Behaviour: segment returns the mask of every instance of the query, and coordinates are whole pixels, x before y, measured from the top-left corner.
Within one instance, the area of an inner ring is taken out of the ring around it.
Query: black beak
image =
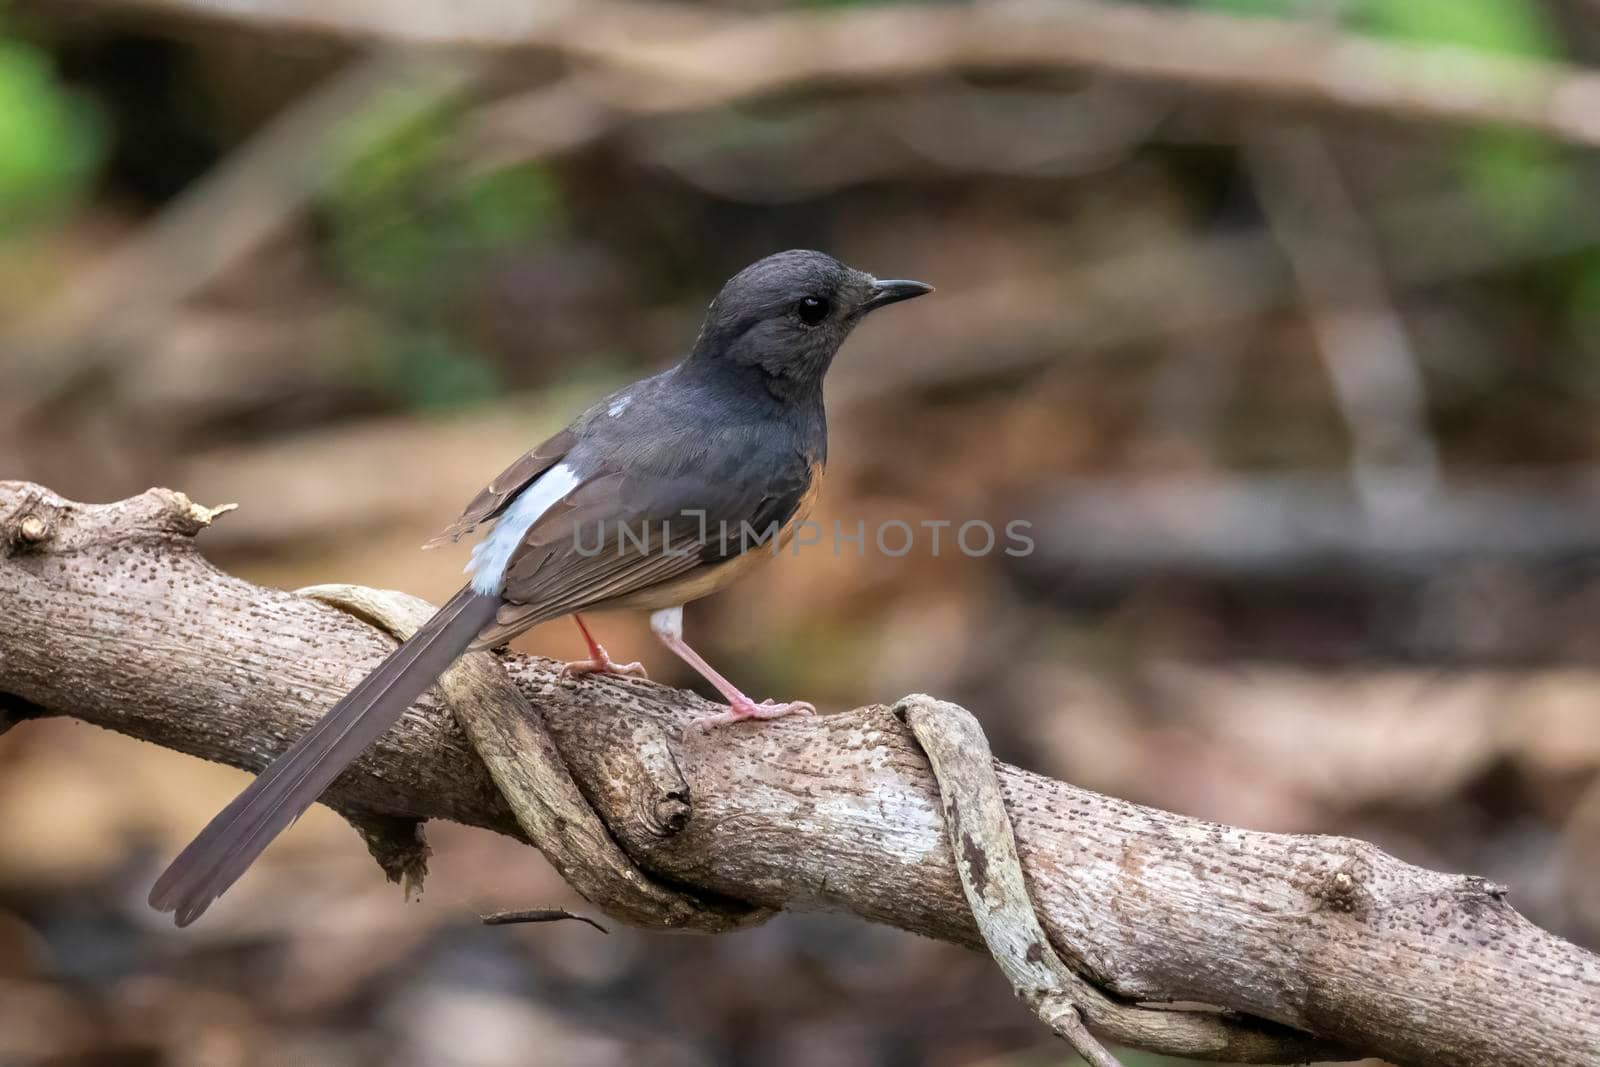
[[[899,279],[891,280],[875,280],[872,287],[871,295],[863,306],[863,311],[869,311],[893,303],[910,299],[933,292],[935,287],[919,281]]]

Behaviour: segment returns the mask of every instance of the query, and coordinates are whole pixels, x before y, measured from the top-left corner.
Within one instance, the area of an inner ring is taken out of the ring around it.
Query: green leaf
[[[1356,23],[1374,34],[1412,41],[1449,44],[1495,53],[1528,56],[1550,56],[1558,53],[1558,37],[1539,6],[1526,0],[1364,0],[1355,11]]]
[[[1248,16],[1289,16],[1295,14],[1299,5],[1297,0],[1201,0],[1199,6],[1223,12]]]
[[[1447,44],[1507,55],[1550,56],[1559,52],[1559,36],[1540,6],[1530,0],[1350,0],[1339,9],[1339,19],[1349,27],[1372,35],[1424,43]],[[1245,16],[1295,17],[1312,20],[1320,17],[1321,5],[1303,0],[1195,0],[1197,7]]]
[[[45,54],[21,42],[0,40],[0,229],[33,224],[58,213],[80,193],[103,155],[104,139],[97,113],[85,102],[60,85]]]

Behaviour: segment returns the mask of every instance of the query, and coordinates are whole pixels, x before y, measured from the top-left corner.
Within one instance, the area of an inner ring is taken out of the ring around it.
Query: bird
[[[150,892],[149,904],[187,927],[238,879],[279,833],[293,823],[461,654],[498,647],[538,623],[572,614],[587,646],[588,657],[565,665],[563,674],[642,674],[639,663],[616,663],[593,637],[579,612],[602,609],[646,609],[654,635],[720,693],[726,706],[699,721],[703,727],[816,712],[808,701],[753,701],[683,640],[683,605],[724,588],[789,543],[817,497],[828,457],[822,383],[842,343],[869,312],[934,291],[926,282],[878,278],[816,250],[790,250],[767,256],[733,275],[708,306],[700,332],[685,358],[669,369],[601,398],[562,430],[515,460],[483,488],[430,546],[454,542],[490,523],[467,563],[468,582],[222,810],[169,865]]]

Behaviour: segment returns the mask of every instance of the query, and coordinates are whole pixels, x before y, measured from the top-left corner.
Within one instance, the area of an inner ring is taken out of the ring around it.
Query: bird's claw
[[[610,658],[603,646],[596,645],[594,649],[595,655],[590,658],[568,662],[563,665],[560,674],[561,678],[574,678],[592,674],[608,674],[618,676],[634,676],[648,679],[648,674],[642,663],[636,661],[623,664],[618,664]]]
[[[719,726],[753,719],[766,720],[781,718],[792,714],[807,715],[816,715],[816,707],[808,701],[798,701],[779,703],[770,699],[757,703],[746,698],[731,703],[725,711],[696,719],[692,725],[701,729],[710,729]]]

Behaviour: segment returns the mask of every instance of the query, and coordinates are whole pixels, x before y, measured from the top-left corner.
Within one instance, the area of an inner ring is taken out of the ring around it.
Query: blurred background
[[[975,559],[920,541],[905,558],[803,553],[688,611],[690,635],[749,692],[843,709],[921,689],[972,707],[1003,759],[1134,801],[1260,829],[1361,835],[1413,863],[1489,876],[1537,923],[1600,948],[1600,197],[1600,7],[1592,0],[1202,0],[1156,4],[630,7],[465,2],[422,11],[344,0],[16,3],[0,4],[0,473],[96,502],[170,485],[207,504],[241,504],[200,542],[217,565],[266,585],[360,582],[440,599],[456,586],[466,551],[416,551],[493,472],[607,390],[679,358],[720,282],[751,260],[784,247],[820,247],[868,271],[934,282],[938,295],[876,316],[852,337],[829,380],[833,463],[816,519],[1031,521],[1032,554]],[[847,919],[793,914],[738,936],[687,939],[581,926],[481,929],[480,911],[577,902],[534,852],[483,832],[436,824],[427,894],[406,903],[339,819],[317,808],[199,926],[179,934],[142,904],[158,869],[245,780],[241,775],[61,719],[22,725],[0,741],[0,1065],[516,1064],[1023,1065],[1076,1062],[1015,1002],[986,958]],[[699,685],[651,640],[642,617],[597,616],[600,639],[668,683]],[[537,629],[517,646],[570,659],[582,646],[567,621]],[[1005,19],[1020,9],[1060,32],[1024,33]],[[996,31],[941,38],[952,16]]]

